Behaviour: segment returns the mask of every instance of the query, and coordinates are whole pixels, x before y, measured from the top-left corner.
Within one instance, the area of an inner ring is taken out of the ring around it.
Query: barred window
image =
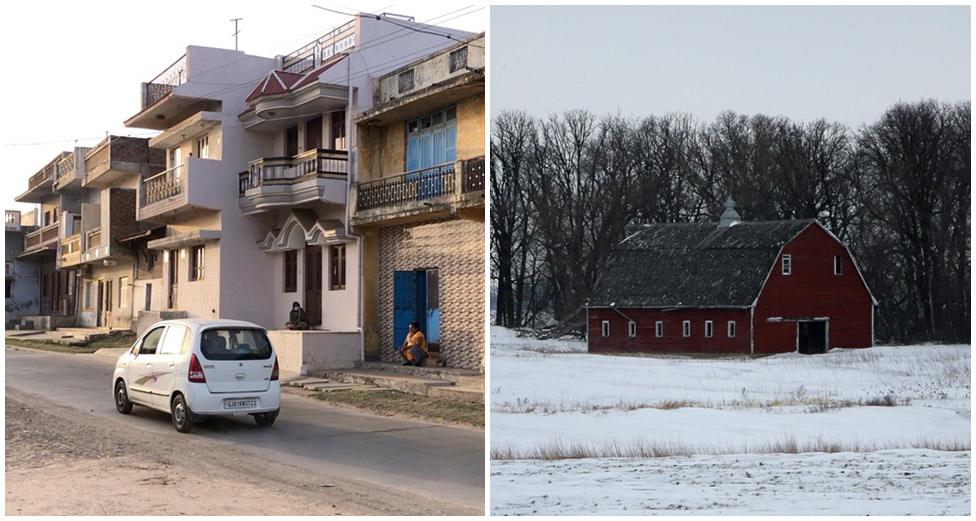
[[[449,55],[449,71],[452,73],[467,67],[468,48],[466,46],[453,51]]]
[[[286,250],[284,253],[284,292],[297,292],[297,268],[298,250]]]
[[[345,245],[336,245],[330,247],[330,290],[341,290],[346,288],[346,252]]]
[[[414,70],[410,68],[410,70],[400,73],[398,77],[399,87],[399,93],[408,92],[414,88]]]
[[[189,280],[192,281],[202,280],[204,276],[204,245],[199,245],[191,248],[190,255],[190,276]]]

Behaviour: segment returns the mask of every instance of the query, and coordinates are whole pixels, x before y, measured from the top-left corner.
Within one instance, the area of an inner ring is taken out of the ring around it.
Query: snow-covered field
[[[942,513],[946,508],[955,513],[969,513],[969,451],[970,439],[970,346],[907,346],[835,351],[819,356],[788,354],[759,358],[624,357],[586,354],[584,341],[542,341],[519,338],[511,331],[495,327],[491,339],[491,430],[492,466],[492,513],[640,513],[644,507],[679,512],[685,508],[705,513],[819,513],[825,497],[845,500],[830,506],[830,513]],[[761,480],[734,481],[734,466],[751,461],[763,472],[776,472],[793,480],[774,486]],[[701,494],[684,490],[694,481],[722,485],[721,497],[738,497],[746,486],[755,502],[718,500],[713,507]],[[903,477],[924,475],[934,480],[925,488],[902,483]],[[835,460],[853,468],[846,472],[812,468]],[[583,489],[599,490],[596,506],[585,507]],[[682,485],[636,478],[645,472],[659,480],[673,473]],[[797,503],[789,496],[802,476],[805,490]],[[847,479],[854,470],[878,480]],[[528,458],[555,458],[570,456],[584,459],[549,461]],[[656,492],[654,482],[665,487],[671,495]],[[630,457],[623,459],[597,459],[608,456]]]

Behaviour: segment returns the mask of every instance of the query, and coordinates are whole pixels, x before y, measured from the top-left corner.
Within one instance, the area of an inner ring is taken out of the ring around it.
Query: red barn
[[[861,348],[873,345],[873,314],[876,303],[848,248],[816,220],[740,222],[730,201],[719,225],[706,223],[653,224],[636,226],[614,251],[587,309],[588,348],[590,352],[612,352],[819,353],[835,347]]]

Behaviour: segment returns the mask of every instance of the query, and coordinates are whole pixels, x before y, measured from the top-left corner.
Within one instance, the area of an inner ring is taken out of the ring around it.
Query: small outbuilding
[[[588,350],[598,352],[821,353],[835,347],[860,348],[873,346],[874,299],[849,249],[817,220],[741,221],[730,199],[720,223],[679,223],[638,225],[628,229],[629,234],[614,250],[587,309]]]

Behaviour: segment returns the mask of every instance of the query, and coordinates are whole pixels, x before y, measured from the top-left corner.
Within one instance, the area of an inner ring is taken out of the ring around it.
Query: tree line
[[[970,331],[970,102],[946,103],[931,100],[893,105],[877,121],[855,129],[822,119],[805,123],[761,114],[749,116],[726,111],[707,124],[685,114],[628,118],[576,110],[539,119],[522,112],[503,112],[493,120],[490,173],[491,225],[491,272],[495,291],[495,323],[509,327],[543,327],[561,324],[559,331],[580,330],[584,320],[583,306],[593,290],[614,245],[624,238],[626,225],[638,222],[716,222],[730,194],[744,220],[817,219],[849,246],[878,302],[875,329],[879,342],[969,342]]]

